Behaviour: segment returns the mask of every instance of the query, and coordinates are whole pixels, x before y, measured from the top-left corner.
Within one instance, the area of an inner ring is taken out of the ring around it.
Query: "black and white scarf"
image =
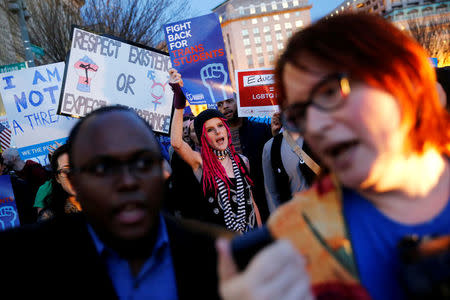
[[[226,151],[230,158],[232,162],[233,171],[236,181],[237,213],[233,212],[230,202],[229,195],[226,185],[222,180],[216,177],[216,181],[218,186],[218,191],[219,201],[223,204],[224,218],[226,226],[229,229],[238,232],[245,232],[247,223],[246,218],[246,201],[244,191],[244,183],[237,164],[228,148],[224,151]]]

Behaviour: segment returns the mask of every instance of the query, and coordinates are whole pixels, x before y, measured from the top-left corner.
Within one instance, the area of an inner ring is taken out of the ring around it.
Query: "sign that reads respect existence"
[[[125,105],[133,109],[152,126],[153,130],[161,133],[168,134],[170,129],[171,113],[173,98],[173,93],[168,83],[168,70],[171,66],[170,57],[163,52],[141,45],[125,42],[117,38],[101,36],[75,27],[73,30],[70,54],[65,69],[63,85],[58,108],[58,114],[82,117],[99,107],[117,104]]]
[[[236,86],[238,98],[237,104],[238,108],[238,117],[270,117],[279,110],[278,105],[277,94],[275,89],[274,70],[263,68],[262,69],[242,70],[236,70],[235,75],[237,88]]]
[[[215,104],[217,102],[231,98],[233,94],[228,71],[228,66],[225,48],[220,23],[216,14],[212,13],[207,15],[164,25],[164,30],[169,51],[173,66],[182,76],[184,84],[183,91],[191,105]]]
[[[0,75],[0,91],[4,104],[9,125],[8,127],[11,131],[12,145],[18,148],[20,155],[23,160],[32,159],[44,165],[48,163],[48,146],[54,144],[55,141],[64,142],[73,126],[77,120],[73,118],[58,115],[57,110],[61,87],[62,77],[64,70],[64,62],[52,64],[5,73]]]

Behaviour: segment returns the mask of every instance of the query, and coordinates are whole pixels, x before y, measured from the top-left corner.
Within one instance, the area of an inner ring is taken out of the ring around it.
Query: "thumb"
[[[219,281],[222,282],[227,281],[231,279],[238,274],[238,269],[231,255],[231,249],[229,240],[224,238],[219,238],[216,242],[216,249],[218,253],[218,273]]]

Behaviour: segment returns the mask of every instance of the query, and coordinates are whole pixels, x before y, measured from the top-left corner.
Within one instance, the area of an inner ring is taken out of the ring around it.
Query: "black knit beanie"
[[[202,131],[204,123],[209,120],[213,118],[220,118],[225,119],[225,116],[219,111],[215,109],[209,109],[202,111],[194,120],[194,126],[195,132],[200,143],[201,141]]]

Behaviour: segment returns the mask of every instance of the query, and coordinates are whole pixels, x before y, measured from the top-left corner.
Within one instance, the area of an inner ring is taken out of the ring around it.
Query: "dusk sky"
[[[311,10],[311,15],[312,21],[314,21],[328,13],[338,5],[344,1],[342,0],[308,0],[313,6]],[[211,12],[211,9],[215,7],[225,0],[191,0],[192,15],[197,16],[207,14]],[[256,4],[259,1],[255,1]]]

